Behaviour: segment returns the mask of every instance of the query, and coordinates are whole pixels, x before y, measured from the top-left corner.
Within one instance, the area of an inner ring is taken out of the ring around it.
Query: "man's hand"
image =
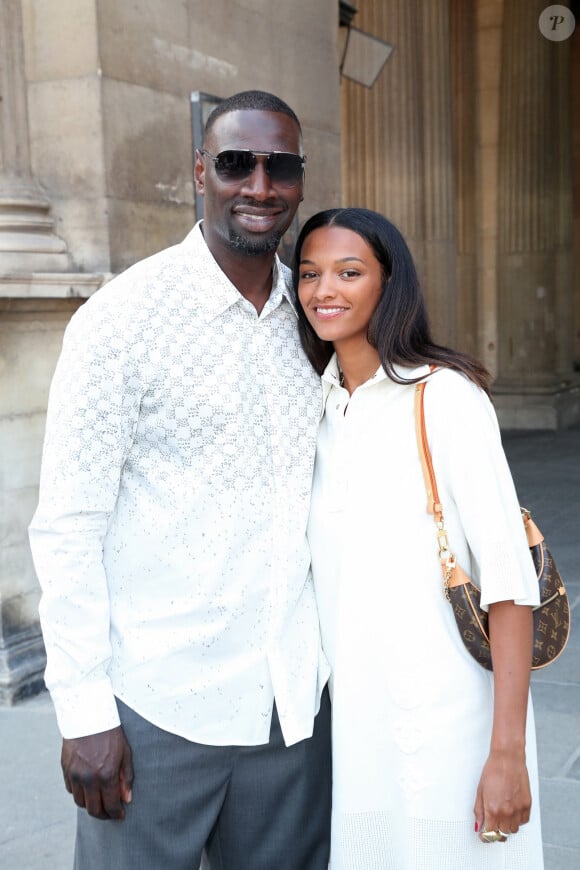
[[[125,814],[124,804],[130,803],[132,798],[133,769],[131,757],[131,750],[121,725],[113,729],[93,735],[72,739],[64,739],[62,744],[61,763],[66,789],[72,794],[77,805],[85,808],[90,815],[100,819],[124,820]]]

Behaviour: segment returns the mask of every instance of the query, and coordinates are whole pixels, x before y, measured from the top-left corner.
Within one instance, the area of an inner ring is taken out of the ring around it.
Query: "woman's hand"
[[[519,749],[512,750],[491,751],[484,766],[478,787],[474,809],[477,828],[481,837],[482,832],[499,831],[506,835],[516,833],[521,825],[529,822],[531,806],[531,794],[524,752]]]

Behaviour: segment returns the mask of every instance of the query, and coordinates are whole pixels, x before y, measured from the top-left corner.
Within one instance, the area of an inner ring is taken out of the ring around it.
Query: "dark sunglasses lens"
[[[227,150],[219,153],[215,159],[215,165],[218,176],[226,181],[238,181],[247,178],[254,171],[256,164],[256,155],[250,151],[238,150]],[[293,153],[272,153],[267,156],[266,170],[274,183],[288,187],[295,186],[301,182],[303,175],[303,158]]]
[[[250,152],[246,151],[226,150],[217,155],[215,164],[218,175],[223,178],[233,180],[245,178],[250,175],[254,168],[256,163],[256,157]]]
[[[290,153],[275,153],[268,156],[267,170],[272,180],[282,186],[295,186],[301,182],[303,175],[303,159],[298,155]]]

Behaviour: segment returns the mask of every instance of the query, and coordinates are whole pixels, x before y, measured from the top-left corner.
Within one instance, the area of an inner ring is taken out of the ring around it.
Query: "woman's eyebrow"
[[[342,263],[352,261],[356,261],[364,264],[364,260],[353,255],[351,256],[347,256],[336,260],[335,263]],[[301,259],[299,264],[314,264],[315,261],[307,259]]]

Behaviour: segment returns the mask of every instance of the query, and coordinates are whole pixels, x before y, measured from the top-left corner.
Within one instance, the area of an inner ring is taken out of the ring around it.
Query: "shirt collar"
[[[340,386],[340,372],[336,353],[334,353],[326,367],[322,375],[323,395],[323,402],[325,403],[332,388]],[[428,365],[423,365],[416,367],[407,367],[396,364],[393,367],[394,372],[398,377],[411,380],[417,378],[427,377],[430,373],[430,369]],[[397,383],[388,377],[381,364],[376,372],[360,389],[366,389],[371,387],[384,380],[388,380],[392,383]]]
[[[196,293],[195,303],[203,310],[207,323],[234,305],[242,302],[244,298],[218,265],[210,251],[204,238],[201,228],[203,221],[198,221],[179,246],[195,279]],[[276,254],[273,266],[273,281],[271,293],[262,313],[264,315],[281,305],[286,300],[296,316],[296,310],[292,299],[290,286],[291,273]]]

